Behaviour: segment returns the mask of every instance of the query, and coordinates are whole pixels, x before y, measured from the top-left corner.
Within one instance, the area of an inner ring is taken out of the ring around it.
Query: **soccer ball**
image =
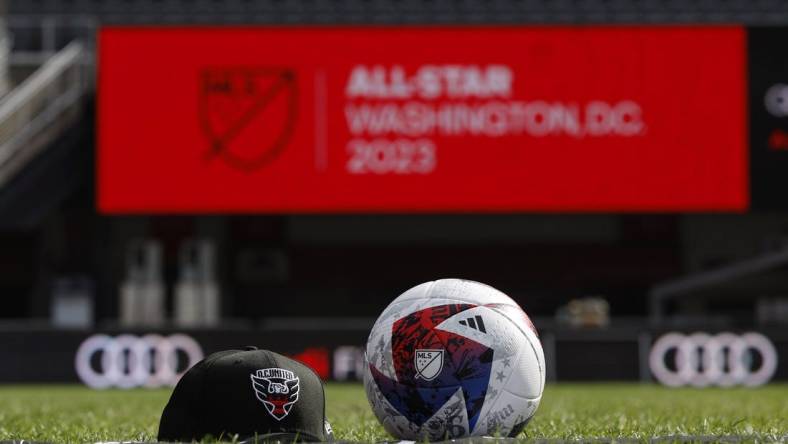
[[[364,381],[367,397],[376,416],[388,432],[397,438],[411,440],[429,440],[451,439],[466,436],[517,436],[536,412],[545,385],[545,365],[542,347],[530,319],[512,299],[494,288],[477,282],[457,279],[443,279],[421,284],[403,293],[386,308],[373,326],[366,347]]]

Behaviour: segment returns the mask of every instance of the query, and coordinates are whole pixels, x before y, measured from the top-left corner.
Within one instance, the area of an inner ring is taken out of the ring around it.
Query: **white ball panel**
[[[525,333],[531,347],[532,347],[535,354],[537,358],[541,375],[540,376],[540,387],[539,391],[540,397],[544,389],[546,378],[546,361],[545,361],[543,348],[539,339],[535,332],[529,329],[525,329]]]
[[[508,436],[514,427],[534,415],[539,400],[533,400],[520,397],[506,391],[503,391],[497,398],[485,416],[480,419],[476,429],[481,429],[486,431],[485,435],[498,435],[504,437]]]
[[[495,405],[490,411],[487,416],[483,418],[485,426],[488,430],[489,434],[493,434],[497,431],[502,436],[507,436],[512,432],[513,428],[533,417],[539,405],[541,398],[531,399],[522,398],[506,391],[505,390],[496,401]]]
[[[504,304],[490,307],[502,313],[510,319],[517,326],[524,331],[529,331],[536,334],[536,330],[531,320],[519,305],[515,304]]]
[[[541,396],[543,387],[542,376],[543,373],[534,349],[527,339],[523,339],[520,349],[520,353],[512,364],[511,376],[507,382],[505,389],[515,395],[526,398],[533,399]]]
[[[387,322],[386,321],[376,323],[372,330],[368,339],[365,353],[365,357],[367,364],[371,364],[383,374],[392,379],[396,379],[396,375],[394,370],[391,346],[391,330],[393,322]],[[366,372],[370,371],[367,367]]]
[[[527,315],[519,306],[499,306],[493,308],[497,311],[501,313],[505,316],[515,325],[516,325],[527,340],[527,343],[530,347],[538,365],[540,372],[540,382],[539,395],[544,390],[546,371],[546,365],[544,355],[543,348],[532,323]]]
[[[479,305],[488,304],[509,304],[518,305],[514,301],[502,292],[490,286],[475,281],[451,278],[449,279],[442,279],[421,284],[407,291],[398,297],[395,301],[425,298],[440,298],[451,299],[455,301],[475,304]]]
[[[490,379],[482,408],[479,415],[479,420],[476,424],[472,433],[474,435],[486,435],[486,430],[485,422],[482,420],[495,405],[497,400],[503,391],[511,375],[512,365],[515,359],[514,355],[500,359],[496,359],[492,362]],[[504,378],[499,378],[500,374]]]

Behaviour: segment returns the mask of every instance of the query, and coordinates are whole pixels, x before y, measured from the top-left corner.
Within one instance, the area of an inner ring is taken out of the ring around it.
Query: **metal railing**
[[[9,181],[20,169],[60,135],[78,119],[82,110],[82,99],[87,89],[87,70],[82,61],[85,56],[85,50],[80,42],[72,42],[47,60],[41,67],[0,100],[0,188]]]
[[[729,285],[737,280],[764,273],[788,266],[788,246],[784,246],[776,250],[754,257],[744,259],[713,269],[666,281],[653,286],[648,295],[649,300],[651,321],[653,325],[669,325],[681,320],[681,316],[673,316],[672,320],[667,319],[665,305],[669,302],[674,300],[704,297],[702,291]],[[751,294],[741,294],[738,298],[755,303]],[[710,323],[709,315],[704,313],[702,317],[706,323]],[[709,299],[709,292],[704,296]],[[702,292],[696,295],[692,292]]]

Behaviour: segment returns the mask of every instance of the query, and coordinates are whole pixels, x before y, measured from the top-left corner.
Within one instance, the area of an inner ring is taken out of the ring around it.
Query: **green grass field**
[[[776,385],[755,389],[669,389],[651,385],[619,384],[553,384],[548,386],[536,416],[523,433],[521,438],[548,438],[577,439],[602,437],[648,439],[655,437],[683,435],[726,436],[735,435],[758,441],[785,441],[788,434],[788,385]],[[159,416],[169,396],[169,390],[94,391],[78,386],[0,386],[0,440],[19,439],[60,443],[79,443],[103,441],[155,441]],[[327,389],[328,416],[338,439],[371,442],[389,438],[372,414],[360,384],[328,384]]]

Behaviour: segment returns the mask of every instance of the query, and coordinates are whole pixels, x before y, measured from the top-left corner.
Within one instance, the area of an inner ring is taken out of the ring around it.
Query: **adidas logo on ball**
[[[477,315],[477,316],[458,321],[460,324],[479,331],[483,333],[486,333],[485,325],[481,316]]]

